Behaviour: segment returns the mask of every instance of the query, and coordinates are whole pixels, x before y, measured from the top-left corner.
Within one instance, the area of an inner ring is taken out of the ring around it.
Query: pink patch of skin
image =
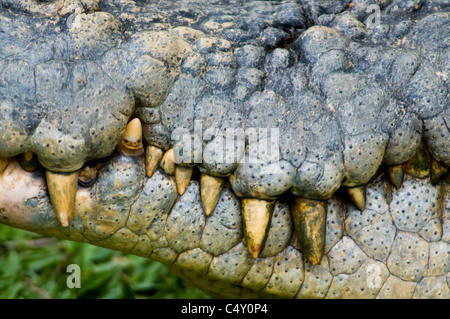
[[[0,204],[2,199],[7,199],[11,202],[19,202],[38,195],[41,190],[46,188],[45,184],[43,179],[37,179],[32,177],[33,173],[28,172],[22,169],[17,160],[13,158],[9,160],[9,164],[5,170],[0,176],[0,194],[7,194],[7,196],[2,196],[0,199]]]
[[[83,218],[85,211],[89,212],[93,209],[94,205],[94,199],[89,189],[81,188],[79,188],[76,195],[76,199],[74,211],[74,218],[77,216],[82,216]]]
[[[45,180],[41,178],[39,179],[31,177],[33,174],[22,169],[17,160],[13,158],[9,160],[9,164],[5,170],[0,176],[0,207],[3,211],[0,217],[4,219],[3,222],[18,227],[22,227],[28,224],[29,220],[28,216],[29,212],[26,205],[26,201],[31,198],[38,196],[40,192],[46,189]]]

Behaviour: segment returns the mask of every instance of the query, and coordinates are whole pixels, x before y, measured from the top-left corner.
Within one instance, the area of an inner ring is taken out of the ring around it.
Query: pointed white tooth
[[[130,156],[138,156],[143,154],[144,150],[143,151],[142,132],[142,126],[141,121],[137,118],[135,118],[127,124],[124,134],[118,146],[120,151],[125,155]]]
[[[160,168],[167,174],[173,176],[175,173],[175,154],[173,149],[169,149],[169,150],[165,152],[161,160],[160,164]]]
[[[430,170],[430,178],[431,182],[433,185],[437,185],[446,175],[448,171],[448,168],[434,159],[435,158],[432,158]]]
[[[321,262],[323,256],[325,244],[326,224],[327,201],[323,201],[300,198],[296,197],[293,201],[291,207],[291,212],[292,218],[301,250],[310,264],[317,265]]]
[[[430,167],[431,161],[429,152],[424,142],[422,142],[418,148],[416,152],[404,165],[404,169],[406,173],[415,177],[422,178],[427,177],[430,173]]]
[[[193,166],[186,167],[177,165],[175,168],[175,179],[177,188],[179,195],[183,195],[187,188],[191,179],[193,171]]]
[[[388,166],[388,172],[389,178],[393,186],[397,189],[399,189],[401,186],[403,182],[404,175],[404,171],[403,164],[398,165]]]
[[[20,157],[19,162],[22,168],[26,171],[30,172],[34,172],[39,166],[40,165],[36,155],[32,152],[31,151],[27,151],[20,155]]]
[[[146,168],[146,172],[148,177],[152,177],[152,176],[156,169],[158,165],[158,164],[162,158],[164,153],[160,148],[154,146],[148,145],[147,144],[146,151],[146,156],[145,160]]]
[[[253,258],[258,258],[263,248],[270,227],[270,223],[274,208],[275,201],[270,201],[264,200],[243,198],[245,199],[241,199],[242,205],[242,212],[244,224],[244,234],[248,249]]]
[[[142,144],[142,126],[141,121],[137,118],[135,118],[129,122],[126,127],[124,132],[123,139],[125,139],[130,142],[135,143]]]
[[[94,183],[97,178],[98,172],[100,168],[100,161],[96,164],[92,163],[84,166],[80,169],[78,177],[79,181],[78,182],[80,186],[85,187],[89,187]]]
[[[201,200],[205,214],[208,216],[212,213],[219,199],[222,189],[224,185],[224,179],[212,176],[202,173],[200,180],[201,188],[200,186],[201,194]]]
[[[46,170],[46,176],[47,186],[52,206],[58,220],[63,227],[68,227],[72,220],[76,197],[78,181],[78,171],[70,173],[56,173]]]
[[[366,200],[366,185],[361,185],[363,186],[351,187],[347,188],[347,191],[353,203],[361,212],[365,210]]]

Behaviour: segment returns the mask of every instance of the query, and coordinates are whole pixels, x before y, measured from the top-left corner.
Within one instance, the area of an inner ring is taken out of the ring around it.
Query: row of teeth
[[[128,123],[123,136],[117,147],[124,156],[140,156],[145,154],[146,175],[150,178],[158,167],[168,175],[174,176],[179,196],[183,195],[187,188],[191,179],[194,167],[176,165],[174,150],[170,149],[166,152],[155,146],[147,145],[145,149],[142,140],[142,127],[140,119],[136,118]],[[295,197],[291,202],[291,214],[297,236],[299,240],[300,248],[308,261],[313,265],[319,264],[322,258],[325,244],[327,201]],[[68,227],[72,221],[78,185],[89,186],[95,181],[99,167],[98,165],[85,165],[81,170],[70,173],[59,173],[46,170],[46,179],[49,196],[55,215],[63,227]],[[267,236],[276,200],[268,200],[252,198],[241,198],[245,241],[252,257],[257,258],[262,250]],[[423,143],[418,149],[415,155],[405,164],[388,167],[388,175],[392,183],[397,189],[401,187],[403,179],[405,173],[422,178],[430,175],[431,183],[436,184],[446,176],[448,169],[430,157],[426,147]],[[200,179],[201,199],[204,212],[208,217],[215,208],[225,183],[224,179],[202,173]],[[366,185],[346,189],[353,204],[360,210],[364,212],[366,199]],[[31,152],[26,152],[21,155],[20,162],[23,169],[31,172],[39,168],[39,162],[36,156]],[[9,159],[0,157],[0,174],[5,170]]]

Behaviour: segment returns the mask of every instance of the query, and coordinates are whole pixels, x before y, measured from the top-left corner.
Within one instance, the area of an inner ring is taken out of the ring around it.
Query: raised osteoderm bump
[[[450,161],[449,33],[450,17],[448,6],[441,1],[382,1],[377,5],[355,2],[350,6],[338,1],[191,1],[163,2],[96,0],[51,1],[3,0],[0,9],[0,222],[46,235],[91,243],[158,260],[217,297],[345,298],[450,297],[448,256],[450,247]]]

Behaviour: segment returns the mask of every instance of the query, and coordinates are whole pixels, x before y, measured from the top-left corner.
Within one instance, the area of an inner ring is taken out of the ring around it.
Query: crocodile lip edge
[[[50,236],[91,243],[162,261],[177,272],[184,268],[182,259],[195,256],[208,263],[210,280],[225,280],[229,273],[222,274],[224,260],[230,259],[248,263],[247,273],[248,281],[253,276],[250,265],[256,265],[266,259],[274,263],[284,260],[280,267],[297,267],[301,272],[293,283],[297,290],[284,296],[309,296],[300,288],[298,281],[304,283],[304,267],[309,267],[304,255],[299,252],[305,249],[298,241],[294,233],[295,217],[291,220],[288,205],[281,199],[276,202],[269,233],[263,245],[272,246],[280,245],[284,249],[263,249],[261,258],[253,259],[244,244],[242,228],[243,218],[238,198],[225,185],[216,210],[207,218],[201,208],[199,182],[193,179],[182,197],[178,193],[174,177],[157,170],[150,179],[146,174],[143,156],[129,157],[117,152],[101,162],[97,181],[88,187],[78,187],[72,224],[68,227],[62,227],[55,216],[47,191],[45,176],[41,169],[32,173],[23,170],[16,158],[11,158],[7,167],[0,177],[0,192],[5,195],[0,198],[0,219],[6,224]],[[362,214],[338,193],[328,201],[327,226],[327,241],[324,245],[325,257],[314,268],[343,267],[332,271],[334,277],[353,264],[340,259],[362,258],[359,262],[361,269],[353,276],[369,276],[374,271],[379,272],[382,283],[388,286],[395,283],[388,280],[389,270],[409,283],[426,282],[440,277],[429,277],[422,273],[425,266],[420,260],[416,261],[421,273],[414,274],[405,267],[415,253],[410,254],[406,246],[415,241],[418,245],[418,254],[428,254],[428,249],[435,250],[441,244],[433,245],[432,241],[438,239],[426,233],[441,228],[446,219],[433,219],[442,215],[441,211],[449,200],[449,186],[447,181],[432,187],[428,179],[413,177],[407,174],[399,190],[394,190],[383,174],[368,185],[367,208]],[[416,210],[425,209],[421,226],[417,229],[421,235],[416,235],[411,223],[403,223],[403,207],[411,204],[415,200]],[[365,244],[364,233],[358,230],[364,226],[370,236],[381,236],[376,246]],[[329,294],[340,293],[339,283],[333,283],[329,289]],[[240,292],[247,296],[252,296],[243,280]],[[231,240],[227,247],[209,248],[223,243],[222,237]],[[436,263],[428,265],[430,271],[440,274]],[[214,295],[221,296],[220,292],[201,287]],[[405,283],[405,295],[414,292]],[[414,197],[418,194],[427,194],[419,201]],[[381,227],[387,232],[382,235],[375,230]],[[186,278],[191,278],[190,271],[180,274]],[[356,246],[354,240],[364,249],[364,253]],[[183,215],[187,220],[180,225],[180,219]],[[165,196],[170,197],[161,202],[154,203]],[[380,287],[370,286],[373,291],[379,291]],[[148,228],[148,219],[153,221],[152,227]],[[223,218],[229,218],[228,224],[223,224]],[[392,191],[390,204],[387,193]],[[449,234],[441,233],[439,238],[443,238]],[[266,287],[268,297],[271,290]],[[237,205],[237,209],[227,210]],[[171,250],[176,256],[169,255]]]

